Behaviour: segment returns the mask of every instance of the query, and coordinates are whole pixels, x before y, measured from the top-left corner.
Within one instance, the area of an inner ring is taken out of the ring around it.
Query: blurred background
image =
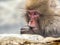
[[[25,6],[26,0],[0,0],[0,34],[19,34],[20,33],[20,29],[26,25],[28,24],[26,23],[24,15],[25,15]],[[56,12],[54,13],[60,14],[60,0],[57,0],[56,2],[57,6],[54,10]],[[53,1],[52,0],[52,2],[53,2]]]
[[[0,0],[0,34],[19,34],[20,32],[20,28],[26,25],[25,18],[24,17],[25,11],[24,7],[25,9],[25,0]]]

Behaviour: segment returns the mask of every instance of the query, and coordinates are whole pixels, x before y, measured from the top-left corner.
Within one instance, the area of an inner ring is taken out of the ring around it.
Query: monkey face
[[[29,27],[30,26],[36,27],[38,18],[39,18],[39,15],[36,10],[29,10],[28,13],[28,15],[30,19],[28,25],[29,23]]]

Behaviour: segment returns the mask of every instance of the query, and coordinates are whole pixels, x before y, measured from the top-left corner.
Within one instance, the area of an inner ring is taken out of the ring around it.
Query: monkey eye
[[[37,12],[34,12],[34,15],[37,15]]]
[[[32,11],[28,11],[28,14],[33,15],[31,14],[36,15],[38,15],[38,13],[39,12],[35,11],[30,12]]]

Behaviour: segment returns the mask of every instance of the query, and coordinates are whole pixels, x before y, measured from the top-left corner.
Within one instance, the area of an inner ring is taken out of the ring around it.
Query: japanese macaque
[[[34,30],[36,34],[39,34],[45,37],[47,36],[58,37],[60,36],[60,16],[59,18],[60,15],[56,13],[56,8],[57,6],[56,1],[59,1],[57,0],[27,0],[26,3],[26,15],[25,15],[27,20],[26,20],[30,28],[31,27],[37,27],[37,30],[36,31]],[[29,24],[30,22],[30,26]],[[35,15],[35,13],[36,13],[36,14]],[[35,16],[37,17],[34,17]],[[33,19],[32,20],[32,18],[33,18]],[[32,22],[31,23],[31,21],[32,21]],[[34,25],[36,26],[33,26]]]

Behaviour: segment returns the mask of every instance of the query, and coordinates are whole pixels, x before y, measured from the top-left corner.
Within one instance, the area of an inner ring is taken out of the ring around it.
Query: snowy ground
[[[24,16],[23,16],[25,12],[24,8],[25,6],[25,0],[0,0],[0,34],[5,33],[5,34],[10,33],[8,34],[12,33],[19,34],[20,32],[20,28],[24,26],[26,23],[24,19]]]

